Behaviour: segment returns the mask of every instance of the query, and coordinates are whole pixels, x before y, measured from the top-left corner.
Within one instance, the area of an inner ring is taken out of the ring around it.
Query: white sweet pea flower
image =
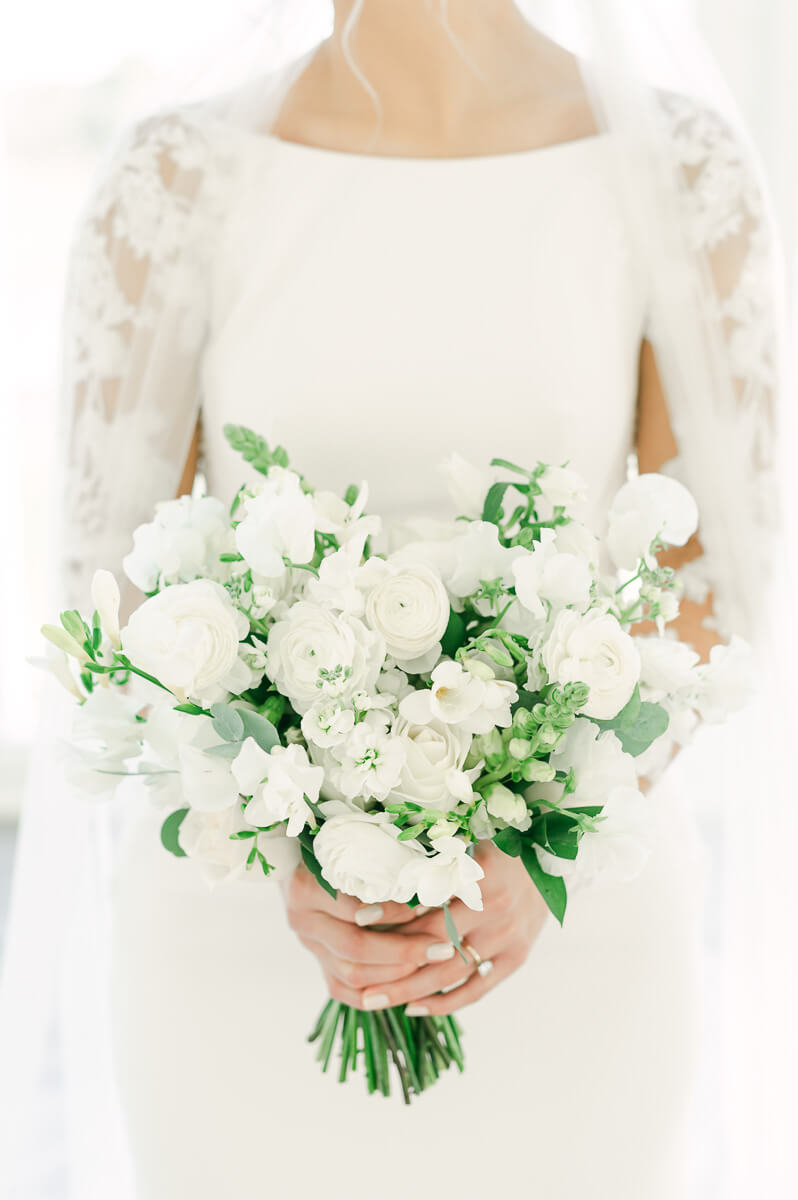
[[[722,721],[731,713],[739,711],[746,705],[755,692],[754,657],[751,647],[741,638],[733,636],[729,644],[714,646],[710,652],[709,663],[697,668],[700,681],[695,700],[697,710],[703,719],[711,723]]]
[[[234,806],[238,799],[239,791],[236,781],[231,772],[230,760],[216,755],[207,754],[202,748],[189,744],[181,744],[178,749],[182,791],[191,808],[201,812],[217,812]]]
[[[95,795],[107,794],[115,790],[122,774],[127,772],[126,760],[138,757],[141,751],[143,724],[137,720],[138,701],[116,688],[96,689],[86,698],[85,702],[73,710],[71,721],[71,742],[65,749],[67,778],[76,785],[84,786]]]
[[[172,584],[189,582],[198,578],[210,578],[221,582],[229,576],[229,565],[219,562],[220,555],[234,550],[234,540],[229,515],[221,501],[211,497],[194,497],[187,495],[157,505],[154,520],[138,527],[133,533],[134,548],[123,560],[123,568],[128,578],[142,591],[149,593]]]
[[[356,545],[358,558],[362,553],[364,544],[368,537],[377,536],[381,530],[381,519],[375,515],[364,516],[364,512],[368,498],[368,485],[363,481],[353,505],[347,504],[345,500],[334,493],[328,491],[316,492],[313,497],[315,527],[321,532],[335,536],[340,546]]]
[[[657,538],[667,545],[681,546],[685,544],[696,530],[698,523],[698,510],[692,495],[681,483],[664,475],[651,473],[641,475],[629,481],[619,490],[610,508],[607,544],[612,560],[619,568],[634,570],[642,558],[648,558],[652,542]]]
[[[179,838],[180,845],[188,857],[196,862],[205,880],[211,885],[247,879],[258,881],[264,878],[259,864],[247,871],[247,858],[255,845],[262,852],[273,871],[269,875],[269,880],[287,878],[300,861],[300,850],[296,839],[287,838],[282,830],[258,834],[255,838],[237,839],[233,835],[251,828],[236,807],[221,811],[203,812],[191,808],[180,825]]]
[[[572,555],[586,562],[593,572],[598,568],[600,559],[598,538],[585,526],[574,519],[556,527],[554,544],[558,553]]]
[[[634,787],[618,786],[605,796],[602,814],[597,820],[597,830],[584,833],[580,840],[578,858],[572,861],[558,858],[538,848],[537,853],[543,869],[549,873],[564,876],[569,885],[588,886],[597,883],[619,884],[628,882],[638,876],[644,867],[652,851],[652,801]]]
[[[330,885],[345,894],[356,897],[364,904],[387,902],[407,903],[415,892],[415,880],[404,878],[405,870],[412,861],[424,858],[424,852],[414,841],[398,841],[399,829],[391,822],[387,812],[366,813],[335,802],[324,802],[322,809],[327,817],[314,839],[313,851],[321,867],[322,874]]]
[[[397,567],[387,562],[379,578],[366,597],[365,617],[367,622],[384,640],[387,654],[411,672],[429,668],[420,664],[431,657],[430,668],[440,655],[440,640],[446,630],[450,615],[449,598],[440,577],[424,564],[409,564]]]
[[[299,601],[291,607],[284,619],[276,622],[269,632],[267,644],[267,670],[278,689],[287,696],[298,713],[304,715],[314,704],[337,699],[347,700],[360,691],[372,692],[385,658],[385,644],[380,634],[371,630],[358,618],[329,611],[320,605],[306,601]]]
[[[410,895],[417,894],[420,904],[431,907],[438,907],[454,898],[460,898],[471,910],[481,911],[483,907],[481,892],[478,881],[484,877],[484,871],[477,861],[469,855],[467,845],[460,838],[443,836],[435,840],[433,854],[412,860],[404,869],[401,881],[406,890],[410,889]]]
[[[237,548],[251,568],[267,578],[281,579],[286,570],[284,559],[301,564],[310,562],[315,550],[315,517],[313,498],[303,491],[299,476],[290,470],[274,467],[257,493],[247,498],[242,507],[242,519],[234,531]]]
[[[225,589],[214,581],[196,580],[190,583],[174,585],[144,601],[132,615],[121,636],[122,646],[134,665],[152,675],[177,695],[207,702],[223,699],[228,692],[240,693],[250,685],[251,673],[239,657],[239,644],[249,632],[249,621],[233,605]]]
[[[91,587],[92,602],[99,616],[101,628],[115,649],[120,649],[119,609],[120,605],[120,591],[115,578],[112,573],[106,570],[98,569],[94,574]]]
[[[699,656],[692,647],[674,638],[653,636],[635,638],[641,661],[641,686],[650,700],[659,701],[668,696],[687,695],[695,690],[699,681],[697,671]]]
[[[391,801],[409,800],[424,807],[447,812],[458,803],[472,798],[471,778],[464,770],[464,763],[471,745],[471,733],[435,719],[423,724],[413,723],[400,716],[394,724],[394,732],[402,741],[405,751],[405,760],[400,779],[390,795]]]
[[[516,596],[535,619],[543,619],[547,616],[546,602],[557,608],[573,605],[583,607],[589,602],[593,577],[589,564],[582,558],[572,554],[557,552],[555,531],[545,528],[541,533],[541,539],[528,554],[515,560],[512,567],[515,582]]]
[[[266,826],[287,820],[287,836],[296,838],[307,823],[314,824],[313,814],[308,802],[317,803],[324,774],[323,770],[309,761],[306,750],[299,745],[275,746],[268,754],[251,738],[246,738],[238,755],[232,762],[232,772],[241,795],[252,796],[245,813],[247,821],[254,826]]]
[[[328,767],[327,778],[334,788],[348,800],[373,798],[381,802],[399,782],[405,759],[405,747],[403,741],[391,732],[387,718],[379,712],[370,712],[358,723],[347,737],[334,748],[330,756],[335,762]]]
[[[551,765],[558,770],[567,771],[573,769],[577,788],[566,798],[565,804],[569,807],[603,805],[610,792],[616,787],[635,788],[637,784],[637,761],[624,751],[621,742],[613,731],[602,731],[590,720],[578,718],[568,730],[550,758]],[[536,784],[526,794],[534,796],[548,795],[558,801],[562,791],[562,784]]]
[[[583,710],[586,715],[602,721],[616,716],[629,700],[640,677],[640,658],[634,640],[623,630],[615,617],[596,608],[583,615],[567,608],[559,613],[542,651],[542,658],[550,681],[563,684],[580,681],[588,685],[590,694]]]
[[[462,607],[461,599],[476,592],[482,580],[501,579],[506,587],[513,587],[512,563],[519,557],[526,555],[529,551],[519,546],[507,548],[501,545],[495,524],[479,521],[454,522],[439,531],[439,536],[417,541],[410,541],[391,555],[390,562],[395,566],[424,563],[439,576],[453,601],[453,608]]]
[[[584,480],[577,472],[565,467],[547,466],[544,472],[537,478],[543,497],[554,507],[562,507],[567,508],[586,499],[587,493],[587,486]]]
[[[497,680],[491,670],[482,662],[466,662],[465,667],[453,661],[444,661],[434,668],[431,678],[433,687],[412,692],[401,701],[399,711],[404,718],[416,724],[424,724],[437,719],[448,725],[455,725],[472,734],[485,734],[496,726],[507,727],[512,723],[511,706],[518,698],[517,688],[513,683]]]
[[[480,468],[473,465],[457,452],[452,452],[439,466],[458,514],[474,519],[481,518],[486,495],[497,478],[497,471],[493,468]]]

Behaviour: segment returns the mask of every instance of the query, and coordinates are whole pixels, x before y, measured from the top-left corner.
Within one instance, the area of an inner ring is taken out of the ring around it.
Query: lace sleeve
[[[183,114],[158,115],[132,129],[117,149],[78,226],[70,254],[63,333],[61,441],[64,451],[63,502],[59,543],[60,587],[74,605],[86,602],[93,569],[101,565],[117,572],[134,527],[149,517],[156,501],[174,496],[192,439],[199,405],[199,371],[206,326],[208,225],[214,214],[210,143],[207,130]]]
[[[700,539],[705,553],[690,566],[690,575],[712,591],[717,626],[725,633],[755,634],[773,551],[772,534],[777,509],[775,481],[777,353],[781,318],[780,285],[775,266],[773,226],[754,165],[744,139],[720,115],[683,96],[662,96],[660,113],[665,124],[671,210],[665,213],[663,245],[658,252],[649,336],[660,364],[679,456],[673,468],[696,495],[701,513]]]

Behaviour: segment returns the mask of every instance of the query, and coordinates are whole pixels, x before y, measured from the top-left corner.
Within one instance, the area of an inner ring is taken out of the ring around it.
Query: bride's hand
[[[340,893],[334,901],[304,866],[300,866],[282,885],[288,922],[300,940],[319,960],[332,998],[355,1008],[363,1008],[363,989],[377,986],[377,990],[417,975],[420,965],[452,959],[454,952],[446,933],[422,929],[421,923],[427,911],[398,904],[364,905],[358,900]],[[374,926],[397,926],[401,931],[378,931]]]
[[[452,1013],[474,1002],[523,965],[546,920],[548,909],[519,859],[509,857],[488,841],[477,848],[476,856],[486,874],[480,883],[484,907],[482,912],[474,912],[459,901],[452,902],[449,908],[459,934],[482,959],[493,961],[493,969],[484,976],[479,974],[472,963],[466,964],[459,954],[444,963],[422,966],[401,980],[387,981],[385,986],[369,985],[361,994],[358,1006],[368,1009],[407,1004],[408,1016],[441,1015]],[[396,935],[401,938],[412,931],[414,937],[424,934],[438,942],[448,939],[442,910],[436,909],[419,918]],[[442,988],[456,987],[453,991],[441,994]]]

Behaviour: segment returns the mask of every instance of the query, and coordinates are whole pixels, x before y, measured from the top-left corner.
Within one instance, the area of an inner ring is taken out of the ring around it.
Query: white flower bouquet
[[[473,851],[485,839],[520,860],[558,922],[565,916],[568,888],[597,875],[628,879],[646,856],[646,801],[638,786],[639,775],[662,764],[701,716],[719,719],[746,656],[742,643],[717,648],[707,665],[664,628],[678,614],[680,583],[655,557],[663,546],[684,544],[698,526],[695,503],[679,482],[649,474],[627,482],[611,506],[605,548],[578,518],[586,488],[574,471],[541,463],[530,470],[497,458],[484,473],[454,455],[444,467],[460,514],[384,554],[373,551],[381,521],[365,512],[367,486],[350,487],[344,497],[314,489],[288,465],[287,455],[243,427],[227,426],[224,434],[264,481],[240,488],[230,509],[211,497],[187,497],[159,504],[153,522],[137,529],[124,572],[147,595],[120,631],[118,585],[106,570],[94,575],[92,619],[70,610],[42,631],[56,649],[48,664],[79,700],[68,768],[95,792],[109,792],[125,777],[138,776],[164,814],[161,839],[170,853],[194,860],[211,881],[259,878],[287,871],[301,858],[323,888],[374,903],[444,906],[451,943],[463,950],[446,904],[455,897],[480,910],[482,869]],[[369,1091],[388,1094],[394,1070],[407,1101],[452,1064],[464,1068],[459,1029],[454,1017],[407,1017],[402,1008],[366,1013],[329,1000],[313,1032],[325,1071],[338,1044],[341,1080],[361,1063]],[[654,623],[646,636],[629,631],[643,619]]]

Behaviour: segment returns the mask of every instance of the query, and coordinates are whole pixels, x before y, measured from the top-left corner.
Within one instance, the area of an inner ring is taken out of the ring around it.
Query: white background
[[[59,319],[67,245],[80,207],[111,139],[156,96],[159,101],[193,44],[201,48],[229,18],[230,0],[141,0],[124,6],[103,0],[39,0],[24,6],[17,2],[0,39],[0,385],[0,510],[2,521],[0,612],[0,818],[13,818],[18,809],[39,681],[24,656],[41,653],[38,625],[56,615],[46,611],[42,557],[57,393]],[[694,14],[716,54],[750,126],[766,166],[791,267],[798,257],[798,146],[793,127],[798,105],[798,78],[793,65],[798,36],[798,4],[792,0],[693,0]]]

